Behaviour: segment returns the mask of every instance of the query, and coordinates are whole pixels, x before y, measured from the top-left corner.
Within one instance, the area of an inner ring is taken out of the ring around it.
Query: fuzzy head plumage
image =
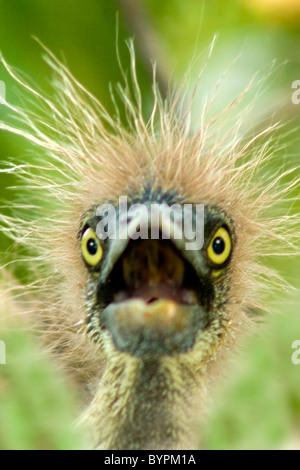
[[[238,134],[240,120],[231,127],[222,126],[224,112],[218,119],[206,117],[209,105],[203,109],[203,118],[198,130],[192,133],[190,127],[190,105],[183,108],[179,92],[168,101],[163,102],[154,81],[153,109],[148,120],[143,117],[142,101],[135,72],[134,52],[132,47],[132,94],[128,82],[120,93],[127,113],[127,126],[123,125],[117,114],[113,119],[98,101],[86,91],[49,52],[48,59],[56,74],[56,100],[50,100],[23,82],[2,59],[8,71],[35,101],[36,111],[28,111],[6,104],[23,126],[14,126],[0,122],[0,128],[26,138],[47,155],[46,159],[36,154],[33,162],[9,166],[5,171],[18,173],[28,188],[28,205],[14,206],[14,217],[1,216],[4,229],[16,243],[24,245],[30,253],[30,263],[37,278],[24,290],[33,294],[34,323],[44,324],[46,341],[53,351],[60,354],[84,385],[102,380],[83,418],[93,430],[98,448],[159,448],[197,447],[198,434],[195,430],[204,407],[210,372],[239,330],[243,330],[251,321],[248,312],[262,307],[262,292],[271,285],[280,283],[276,273],[261,262],[267,255],[293,252],[299,238],[295,231],[296,221],[287,215],[276,215],[276,207],[300,181],[296,178],[287,186],[277,189],[284,174],[266,176],[258,183],[257,174],[277,150],[271,139],[277,125],[266,128],[245,142]],[[205,204],[204,247],[191,255],[172,240],[165,244],[159,241],[127,242],[111,262],[112,243],[96,239],[97,207],[108,202],[116,207],[119,197],[125,194],[132,203]],[[231,244],[227,256],[220,264],[209,256],[215,240]],[[101,255],[95,264],[87,262],[82,249],[86,232],[92,257],[101,249]],[[132,276],[142,282],[143,292],[130,280]]]

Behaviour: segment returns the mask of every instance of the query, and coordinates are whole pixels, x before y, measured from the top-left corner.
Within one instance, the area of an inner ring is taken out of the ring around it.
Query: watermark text
[[[0,340],[0,365],[5,365],[6,363],[6,346],[4,342]]]
[[[295,349],[294,353],[292,355],[292,363],[295,365],[299,365],[300,363],[300,340],[295,340],[292,344],[292,349]]]
[[[204,243],[204,204],[177,204],[169,205],[164,203],[160,204],[156,203],[146,204],[137,203],[129,206],[126,196],[120,196],[118,208],[111,204],[105,204],[98,206],[96,214],[100,219],[97,225],[96,231],[97,235],[100,240],[111,239],[113,240],[118,239],[125,240],[129,238],[134,240],[151,238],[153,240],[164,239],[183,240],[185,245],[185,250],[198,250],[202,248]]]
[[[6,103],[6,87],[4,82],[0,80],[0,105]]]
[[[292,93],[292,97],[291,99],[293,104],[297,105],[300,104],[300,80],[295,80],[292,84],[292,88],[296,90]]]

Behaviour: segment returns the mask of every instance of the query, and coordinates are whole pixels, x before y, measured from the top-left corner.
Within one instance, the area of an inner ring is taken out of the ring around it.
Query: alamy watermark
[[[300,340],[295,340],[292,344],[292,349],[295,349],[294,353],[292,355],[292,363],[295,365],[299,365],[300,363]]]
[[[292,88],[296,90],[292,93],[292,95],[291,99],[293,104],[297,105],[300,104],[300,80],[295,80],[292,84]]]
[[[6,103],[6,87],[4,82],[0,80],[0,105]]]
[[[129,238],[134,240],[139,239],[163,239],[184,240],[186,250],[197,250],[201,249],[204,243],[204,204],[174,204],[172,205],[155,203],[145,204],[138,203],[129,206],[128,201],[126,196],[120,196],[118,208],[111,204],[105,204],[98,206],[96,214],[100,219],[97,225],[96,231],[98,238],[102,240],[108,239],[121,239],[125,240]]]
[[[0,340],[0,365],[5,365],[6,363],[6,346],[4,342]]]

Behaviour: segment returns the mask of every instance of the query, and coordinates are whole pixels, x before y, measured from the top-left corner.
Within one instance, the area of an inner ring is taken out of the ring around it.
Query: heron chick
[[[54,99],[50,99],[24,83],[2,59],[8,71],[35,103],[35,107],[24,109],[5,103],[17,120],[18,124],[0,122],[1,129],[23,137],[36,146],[37,152],[29,161],[8,166],[5,171],[19,174],[26,204],[15,204],[13,216],[2,216],[4,231],[17,243],[25,246],[34,278],[24,289],[35,297],[33,317],[45,329],[45,340],[55,355],[60,355],[82,385],[89,402],[80,420],[91,434],[91,447],[103,449],[194,449],[199,447],[199,429],[204,416],[214,377],[224,366],[223,359],[238,335],[252,323],[248,311],[261,308],[263,289],[277,279],[277,274],[263,263],[265,257],[273,253],[275,244],[279,253],[291,251],[298,239],[295,218],[276,212],[277,203],[284,199],[300,180],[296,178],[285,187],[279,184],[284,176],[265,173],[265,179],[258,180],[257,175],[273,156],[272,137],[277,125],[265,128],[246,141],[238,132],[239,119],[229,128],[223,125],[225,112],[217,118],[209,118],[209,100],[197,130],[191,132],[190,106],[182,107],[178,93],[166,101],[161,99],[157,85],[153,84],[153,108],[148,119],[143,117],[142,100],[133,65],[131,87],[125,86],[120,93],[126,110],[127,124],[123,124],[117,115],[112,118],[101,104],[73,78],[69,71],[50,53],[48,60],[56,75]],[[191,238],[183,231],[177,236],[183,221],[183,212],[172,213],[171,209],[189,207],[191,228],[194,238],[200,238],[202,245],[190,250]],[[111,238],[101,227],[110,210],[119,229]],[[196,224],[197,206],[202,206],[202,224]],[[155,220],[150,216],[153,206],[160,214]],[[122,211],[118,202],[125,197],[127,201]],[[144,211],[129,212],[133,206]],[[146,236],[138,237],[143,227]]]

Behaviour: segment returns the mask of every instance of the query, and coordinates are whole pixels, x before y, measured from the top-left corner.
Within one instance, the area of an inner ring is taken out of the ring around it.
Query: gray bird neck
[[[119,449],[123,450],[148,449],[196,448],[199,444],[197,437],[196,423],[198,423],[201,400],[199,396],[205,389],[202,376],[201,381],[183,361],[168,358],[158,359],[139,359],[135,358],[128,362],[128,357],[125,361],[121,360],[109,363],[102,379],[96,396],[88,412],[94,424],[94,430],[97,440],[96,447],[100,449]]]

